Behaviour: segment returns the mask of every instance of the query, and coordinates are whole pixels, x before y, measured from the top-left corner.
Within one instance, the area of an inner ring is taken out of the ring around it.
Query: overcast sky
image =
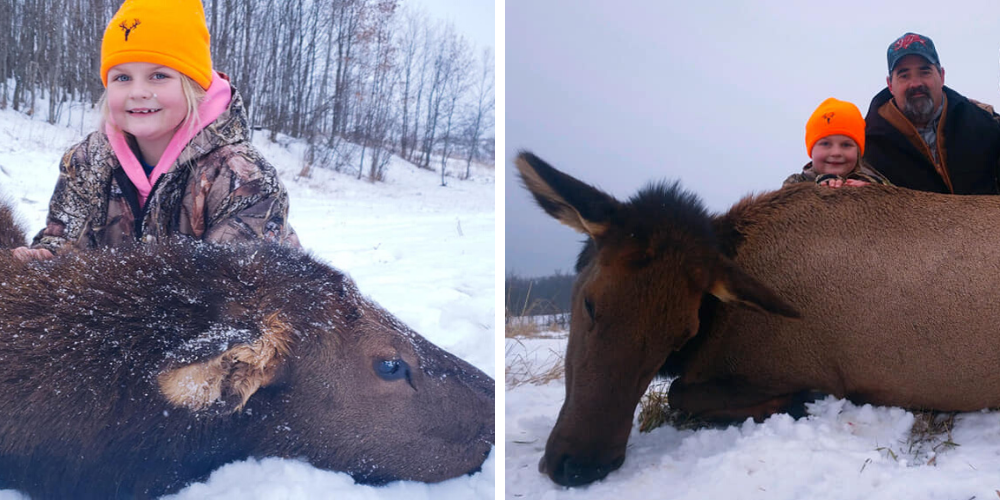
[[[495,4],[493,0],[414,0],[415,4],[422,6],[434,18],[452,22],[455,26],[457,31],[477,46],[473,53],[478,57],[482,48],[488,47],[495,48]]]
[[[809,160],[804,143],[804,126],[809,115],[827,96],[854,102],[865,115],[872,97],[884,87],[887,73],[886,48],[895,38],[910,30],[933,39],[945,71],[945,84],[965,96],[1000,105],[1000,1],[971,2],[912,1],[902,2],[839,1],[835,2],[745,2],[558,0],[506,2],[505,217],[506,270],[530,277],[571,270],[583,236],[556,222],[537,208],[516,179],[512,161],[519,149],[530,150],[551,164],[622,199],[653,179],[679,179],[683,186],[699,194],[713,212],[723,211],[748,192],[774,189]]]

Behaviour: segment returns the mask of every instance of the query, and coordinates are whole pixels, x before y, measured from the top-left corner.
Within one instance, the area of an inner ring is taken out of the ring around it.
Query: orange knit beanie
[[[107,75],[110,68],[123,63],[140,62],[159,64],[170,67],[190,77],[204,89],[208,89],[212,80],[212,64],[209,46],[210,37],[206,24],[203,6],[200,0],[126,0],[109,23],[103,36],[101,56],[101,80],[107,87]]]
[[[852,103],[838,100],[834,98],[828,98],[820,104],[807,121],[805,139],[807,147],[807,153],[811,159],[813,146],[819,139],[832,135],[844,135],[854,140],[863,156],[865,145],[865,122],[858,108]]]

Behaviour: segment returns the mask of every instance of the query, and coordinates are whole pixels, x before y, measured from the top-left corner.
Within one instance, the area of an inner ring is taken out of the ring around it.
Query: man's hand
[[[14,249],[11,254],[21,262],[29,262],[35,260],[45,260],[52,259],[54,256],[49,250],[44,248],[34,249],[22,246]]]

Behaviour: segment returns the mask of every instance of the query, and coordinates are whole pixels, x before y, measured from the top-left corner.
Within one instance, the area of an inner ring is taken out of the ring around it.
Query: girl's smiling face
[[[108,72],[107,101],[112,119],[120,129],[134,136],[146,162],[155,165],[180,125],[184,122],[188,109],[181,82],[183,75],[174,69],[158,64],[139,62],[129,62],[112,67]]]
[[[854,140],[844,135],[831,135],[819,139],[813,147],[811,156],[814,170],[820,174],[827,174],[844,175],[851,172],[858,165],[859,149]]]

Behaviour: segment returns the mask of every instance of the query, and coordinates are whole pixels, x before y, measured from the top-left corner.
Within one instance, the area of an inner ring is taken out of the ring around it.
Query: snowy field
[[[521,384],[514,387],[508,374],[505,415],[505,494],[507,499],[576,500],[631,499],[702,499],[917,500],[983,500],[1000,498],[1000,412],[959,413],[949,443],[947,433],[910,435],[915,415],[899,408],[859,406],[831,397],[808,406],[809,416],[797,421],[781,413],[758,424],[750,420],[738,425],[718,429],[680,430],[666,426],[641,434],[634,425],[624,465],[605,479],[585,487],[570,489],[558,486],[536,470],[564,397],[564,382],[561,378],[541,385]],[[505,364],[522,373],[546,373],[546,367],[559,360],[565,350],[565,332],[547,332],[540,338],[506,339]]]
[[[450,177],[447,187],[440,187],[440,173],[417,169],[396,157],[389,165],[387,183],[372,184],[349,175],[314,169],[312,178],[296,178],[301,168],[302,145],[280,137],[277,144],[267,143],[266,133],[258,132],[253,142],[278,169],[290,195],[290,220],[305,248],[349,274],[362,291],[432,342],[466,360],[496,378],[494,350],[494,261],[494,168],[474,165],[469,181]],[[394,499],[485,499],[494,497],[495,458],[492,453],[478,474],[431,485],[401,481],[382,487],[357,486],[348,475],[320,470],[298,461],[277,459],[232,463],[217,470],[205,483],[191,485],[170,498],[177,499]],[[41,229],[58,172],[58,161],[66,148],[82,138],[78,110],[72,128],[48,125],[5,109],[0,112],[0,189],[14,199],[31,235]],[[21,499],[21,493],[0,490],[0,500]],[[464,162],[450,162],[448,172],[464,171]]]

